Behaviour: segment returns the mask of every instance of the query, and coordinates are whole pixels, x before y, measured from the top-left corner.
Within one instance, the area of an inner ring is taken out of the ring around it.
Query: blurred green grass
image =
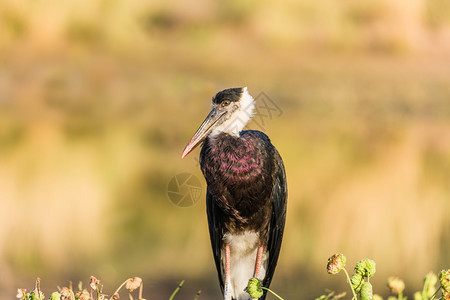
[[[0,299],[9,299],[16,289],[40,276],[46,284],[82,279],[92,274],[101,276],[107,284],[135,275],[155,284],[145,291],[153,296],[163,290],[169,292],[180,279],[186,279],[187,299],[199,289],[206,290],[205,298],[219,295],[209,246],[204,202],[183,210],[172,205],[166,195],[168,181],[179,172],[190,172],[202,179],[196,160],[198,150],[182,161],[179,154],[209,110],[209,100],[219,89],[247,85],[254,96],[263,90],[283,111],[282,116],[265,120],[264,129],[282,154],[288,175],[289,201],[286,235],[274,285],[286,298],[315,297],[334,284],[326,275],[324,263],[331,253],[344,252],[350,257],[372,257],[379,265],[375,288],[380,292],[388,275],[401,275],[415,291],[424,273],[449,265],[449,237],[450,111],[449,31],[450,23],[443,1],[412,1],[406,6],[400,1],[288,2],[282,3],[201,1],[195,4],[179,1],[175,3],[128,1],[73,1],[54,3],[41,0],[32,3],[0,2],[0,219]],[[248,127],[259,129],[254,122]]]

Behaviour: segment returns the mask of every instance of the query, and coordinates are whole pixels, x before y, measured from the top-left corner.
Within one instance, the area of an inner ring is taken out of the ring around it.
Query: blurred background
[[[122,281],[131,276],[143,277],[145,299],[166,299],[183,278],[187,281],[176,299],[193,299],[197,290],[202,290],[201,300],[221,298],[209,243],[204,199],[206,186],[198,165],[198,149],[181,161],[180,154],[210,109],[210,98],[224,88],[246,86],[255,97],[262,94],[276,110],[262,106],[260,117],[247,127],[266,131],[284,159],[288,178],[289,198],[287,226],[280,258],[272,288],[287,299],[314,299],[328,288],[348,292],[344,275],[329,276],[325,269],[328,257],[335,252],[347,254],[349,271],[363,257],[377,261],[377,273],[372,282],[377,293],[387,296],[386,277],[394,274],[405,279],[409,296],[420,288],[425,273],[450,267],[450,2],[446,0],[365,0],[321,1],[291,0],[280,2],[254,1],[137,1],[105,0],[93,1],[6,0],[0,2],[0,299],[14,299],[18,287],[31,289],[37,276],[47,294],[60,286],[96,275],[105,285],[104,291],[111,294]],[[175,206],[168,197],[169,181],[180,173],[190,173],[201,182],[200,201],[186,207]]]

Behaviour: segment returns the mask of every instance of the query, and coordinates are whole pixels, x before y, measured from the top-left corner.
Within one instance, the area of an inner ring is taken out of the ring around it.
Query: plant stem
[[[282,298],[277,294],[271,290],[267,288],[263,287],[260,287],[265,290],[266,290],[271,293],[276,297],[281,300],[285,300]]]
[[[351,298],[357,300],[357,297],[355,292],[351,284],[351,280],[349,275],[346,269],[344,267],[343,270],[345,273],[349,284],[351,288],[353,294],[353,298]]]
[[[142,281],[140,286],[139,293],[139,299],[142,299],[143,289],[143,281]]]
[[[430,299],[431,300],[435,299],[434,298],[441,289],[443,287],[439,287],[436,291],[432,296]]]
[[[128,279],[124,281],[116,290],[113,294],[114,295],[119,292],[121,288],[125,285],[128,280]]]
[[[174,291],[169,299],[169,300],[173,300],[174,297],[180,289],[184,283],[184,280],[182,280],[178,286]]]
[[[201,290],[199,290],[196,295],[194,299],[195,300],[197,300],[199,297],[201,293]]]
[[[43,299],[42,299],[41,295],[40,284],[40,278],[37,278],[36,280],[35,289],[37,292],[38,299],[41,300],[45,300]]]

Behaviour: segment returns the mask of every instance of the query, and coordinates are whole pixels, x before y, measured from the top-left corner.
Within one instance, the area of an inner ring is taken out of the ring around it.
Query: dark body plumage
[[[209,228],[214,257],[222,291],[224,290],[223,261],[224,235],[228,233],[235,234],[246,232],[256,232],[259,236],[259,242],[263,247],[268,256],[265,276],[262,282],[265,287],[269,287],[277,262],[285,223],[287,190],[284,166],[280,156],[268,137],[264,133],[257,131],[241,131],[239,137],[224,133],[220,133],[214,136],[210,136],[204,141],[200,156],[201,169],[207,182],[207,211]],[[260,299],[265,299],[265,293]]]

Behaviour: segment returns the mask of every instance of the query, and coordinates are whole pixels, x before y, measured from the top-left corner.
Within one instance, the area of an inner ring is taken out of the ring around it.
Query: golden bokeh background
[[[405,279],[409,296],[420,287],[424,274],[450,267],[450,2],[446,0],[284,1],[152,1],[122,0],[76,1],[0,1],[0,299],[12,299],[18,287],[32,289],[35,277],[41,277],[44,292],[96,275],[105,285],[105,292],[111,293],[126,277],[143,277],[146,299],[167,299],[180,280],[187,280],[177,299],[193,299],[198,289],[203,291],[199,299],[219,299],[219,290],[209,243],[204,200],[205,184],[198,166],[198,149],[181,161],[182,150],[209,111],[210,99],[218,90],[245,85],[255,97],[262,92],[278,107],[276,114],[262,108],[260,118],[247,127],[266,131],[284,159],[288,180],[289,196],[287,228],[279,262],[272,288],[287,299],[314,299],[327,289],[348,290],[343,276],[329,276],[325,270],[327,258],[335,252],[347,254],[349,269],[362,258],[374,258],[378,270],[372,282],[377,293],[387,296],[386,277],[394,274]],[[179,208],[168,199],[168,182],[179,173],[192,173],[202,184],[201,200],[191,207]]]

